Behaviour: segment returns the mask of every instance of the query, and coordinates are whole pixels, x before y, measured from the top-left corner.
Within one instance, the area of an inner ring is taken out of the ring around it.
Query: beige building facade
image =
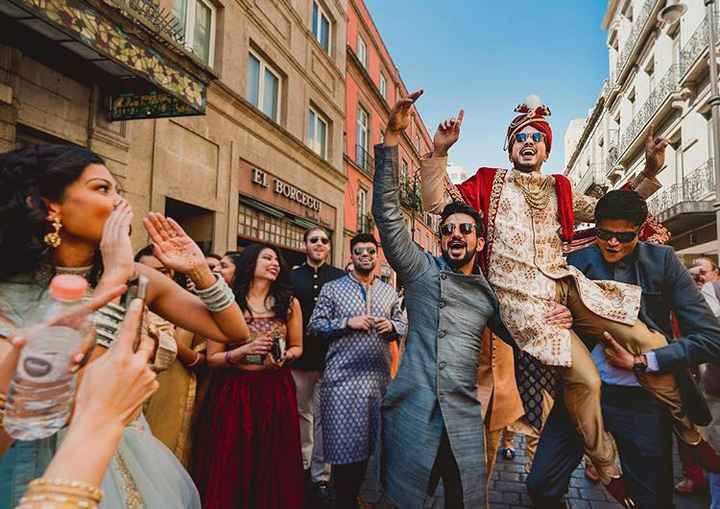
[[[340,0],[162,0],[159,6],[151,0],[51,0],[13,0],[0,8],[0,22],[12,29],[0,36],[0,150],[41,142],[71,143],[88,147],[104,157],[135,211],[133,242],[138,249],[148,241],[140,220],[149,211],[161,211],[177,219],[206,250],[221,253],[259,241],[278,245],[293,265],[303,259],[302,231],[316,224],[329,229],[335,241],[333,263],[342,263],[343,209],[346,180],[343,165],[343,140],[346,8]],[[129,40],[113,46],[114,27],[122,27]]]
[[[678,22],[668,25],[658,21],[658,14],[665,5],[665,0],[610,0],[602,27],[607,30],[609,76],[602,85],[596,102],[582,123],[582,131],[576,144],[570,144],[566,153],[566,172],[579,191],[600,194],[608,189],[620,187],[642,169],[644,162],[644,141],[651,127],[671,142],[666,153],[666,165],[659,177],[664,187],[648,200],[649,210],[668,227],[673,235],[671,244],[686,261],[701,254],[714,256],[718,249],[713,208],[714,188],[712,135],[708,100],[710,96],[708,60],[709,37],[704,0],[682,0],[688,9]]]

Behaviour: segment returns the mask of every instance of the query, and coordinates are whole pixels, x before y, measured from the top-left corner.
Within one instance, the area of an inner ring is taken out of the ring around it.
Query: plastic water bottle
[[[90,316],[73,316],[69,319],[65,318],[69,312],[80,303],[87,290],[87,281],[78,275],[59,275],[54,277],[50,284],[51,303],[47,308],[41,323],[28,329],[26,344],[21,352],[16,372],[9,389],[3,426],[8,434],[17,440],[35,440],[53,435],[68,422],[75,393],[76,377],[69,370],[71,357],[93,324]]]

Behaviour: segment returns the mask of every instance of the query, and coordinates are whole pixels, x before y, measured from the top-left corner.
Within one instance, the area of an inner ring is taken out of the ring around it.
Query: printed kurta
[[[320,391],[320,402],[323,426],[323,443],[324,461],[331,464],[347,464],[366,460],[374,448],[380,432],[380,409],[383,396],[390,381],[390,351],[388,339],[406,334],[407,321],[400,307],[399,297],[393,288],[376,278],[368,288],[349,275],[324,285],[308,325],[309,332],[330,341]],[[350,318],[361,315],[388,318],[394,326],[394,334],[385,338],[375,330],[365,331],[348,329],[347,323]]]
[[[570,330],[546,324],[543,315],[550,310],[557,299],[559,281],[565,278],[572,278],[585,305],[599,316],[630,325],[636,321],[639,309],[641,291],[639,287],[612,281],[590,281],[581,272],[567,265],[562,250],[562,242],[558,232],[558,208],[556,195],[553,191],[547,207],[536,209],[530,207],[517,183],[517,179],[536,180],[553,179],[551,175],[526,174],[516,171],[508,171],[500,194],[494,225],[494,240],[489,262],[488,277],[499,299],[502,319],[519,347],[547,365],[571,366]],[[574,193],[577,197],[573,201],[577,221],[588,221],[594,207],[594,199]]]

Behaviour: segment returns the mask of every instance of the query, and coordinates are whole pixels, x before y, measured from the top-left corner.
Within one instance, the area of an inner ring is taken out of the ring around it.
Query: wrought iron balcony
[[[714,196],[714,177],[713,160],[709,159],[701,166],[687,174],[682,183],[677,183],[660,190],[648,200],[648,209],[654,215],[674,233],[698,226],[704,221],[711,221],[714,214],[711,200]]]
[[[368,175],[372,176],[374,173],[374,159],[366,149],[361,145],[356,145],[355,159],[355,163]]]
[[[679,64],[673,64],[667,71],[660,81],[656,83],[652,91],[639,110],[637,110],[630,124],[623,133],[618,152],[620,157],[635,140],[654,116],[663,104],[678,87],[680,72],[680,68]]]
[[[684,76],[697,60],[705,51],[709,45],[709,23],[706,17],[691,36],[683,47],[680,53],[680,77]],[[716,7],[716,13],[715,17],[716,23],[716,30],[720,30],[720,20],[717,13],[718,9]]]
[[[616,80],[620,80],[623,75],[623,71],[628,63],[630,57],[633,53],[639,40],[644,32],[649,20],[652,24],[654,19],[651,15],[660,0],[646,0],[636,19],[633,24],[632,30],[621,51],[616,64],[614,75]]]

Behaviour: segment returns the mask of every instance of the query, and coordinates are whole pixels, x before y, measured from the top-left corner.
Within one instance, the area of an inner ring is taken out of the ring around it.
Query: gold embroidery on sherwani
[[[568,330],[546,324],[542,316],[552,308],[557,297],[557,286],[563,278],[572,278],[585,305],[597,315],[617,322],[633,324],[636,320],[640,302],[640,287],[608,281],[591,281],[574,268],[567,265],[563,256],[559,230],[557,197],[554,191],[543,209],[532,209],[516,182],[516,178],[537,180],[536,186],[554,185],[554,177],[538,174],[521,174],[512,170],[508,175],[499,198],[494,232],[493,247],[489,262],[488,279],[496,291],[500,304],[501,316],[518,346],[547,365],[571,366],[570,336]],[[543,184],[547,180],[551,184]]]

